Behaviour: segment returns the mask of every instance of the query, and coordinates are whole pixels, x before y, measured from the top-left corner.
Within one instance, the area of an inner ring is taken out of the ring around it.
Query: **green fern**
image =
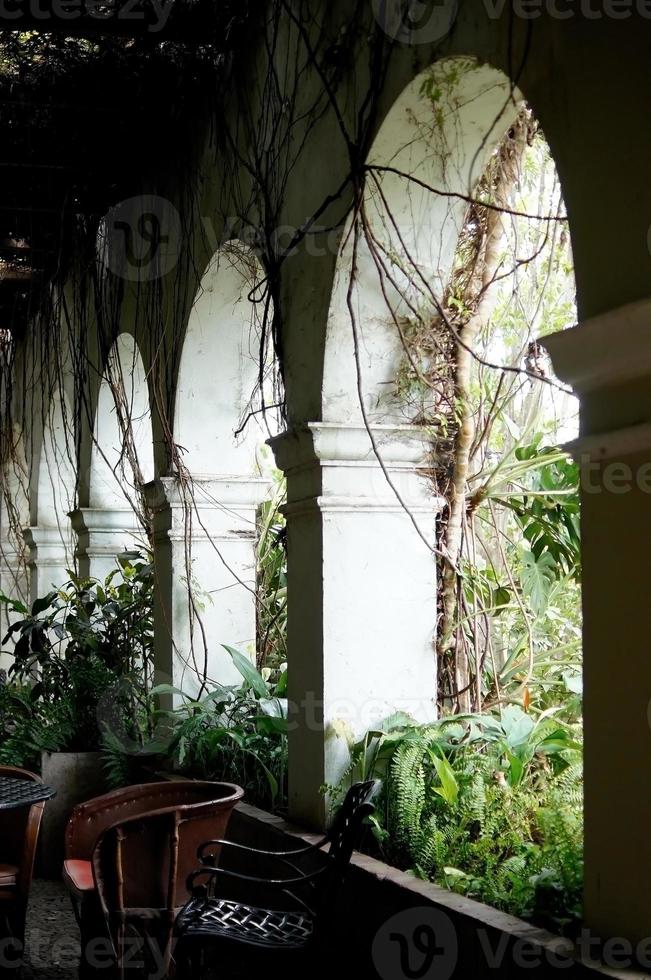
[[[443,739],[441,727],[413,728],[405,729],[404,738],[391,741],[392,755],[384,773],[384,816],[378,807],[376,837],[387,860],[418,875],[522,917],[562,932],[570,931],[581,915],[582,859],[582,770],[578,751],[563,751],[552,761],[533,752],[520,779],[512,786],[507,779],[511,762],[504,744],[487,738],[468,744],[462,725],[454,738]],[[443,746],[459,792],[442,794],[437,762]]]

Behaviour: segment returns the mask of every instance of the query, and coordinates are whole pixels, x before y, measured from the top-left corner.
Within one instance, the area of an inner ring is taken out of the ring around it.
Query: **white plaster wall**
[[[257,384],[260,334],[259,312],[249,298],[249,293],[262,276],[253,254],[235,246],[217,252],[205,273],[191,313],[181,359],[175,409],[175,441],[180,448],[184,465],[194,475],[250,475],[254,472],[256,448],[268,435],[260,415],[250,418],[243,433],[234,435],[246,417]]]
[[[137,501],[139,482],[146,483],[153,479],[154,471],[151,417],[148,386],[143,362],[135,340],[130,334],[123,333],[117,338],[109,355],[106,373],[101,385],[97,404],[91,461],[89,499],[91,508],[113,508],[129,506],[131,501]],[[117,386],[123,392],[123,405],[130,420],[134,450],[139,473],[135,472],[132,462],[125,453],[123,432],[112,386]]]
[[[57,391],[50,402],[45,418],[42,444],[38,464],[38,472],[35,523],[46,527],[59,528],[66,543],[70,540],[68,514],[75,506],[76,493],[75,436],[73,428],[73,416],[67,396]]]
[[[30,594],[32,601],[64,583],[68,577],[68,570],[74,566],[75,538],[69,515],[75,508],[77,493],[76,444],[72,411],[67,394],[58,388],[51,398],[44,419],[42,440],[38,457],[36,487],[31,509],[32,525],[25,529],[25,538],[29,548]]]
[[[228,644],[255,659],[256,617],[255,576],[256,511],[268,491],[268,479],[261,474],[256,457],[274,419],[251,415],[242,433],[237,433],[255,402],[258,373],[260,337],[259,311],[249,297],[263,273],[252,252],[238,243],[230,243],[215,255],[207,267],[189,319],[180,362],[175,404],[174,437],[185,473],[179,478],[164,478],[148,488],[154,514],[158,595],[157,670],[186,692],[195,693],[200,685],[197,676],[205,673],[210,682],[238,683],[240,678],[222,644]]]

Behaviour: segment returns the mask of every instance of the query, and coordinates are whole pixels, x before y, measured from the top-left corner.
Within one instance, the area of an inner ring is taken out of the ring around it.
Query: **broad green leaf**
[[[34,618],[50,607],[54,600],[57,596],[57,592],[53,591],[42,597],[36,599],[32,605],[31,614]]]
[[[259,698],[267,698],[269,692],[267,684],[255,667],[249,658],[244,655],[239,651],[227,645],[222,644],[223,648],[228,652],[232,659],[235,666],[243,678],[245,682]]]
[[[524,760],[518,755],[507,751],[508,768],[507,775],[507,781],[510,787],[514,787],[518,786],[522,780],[525,766]]]
[[[152,688],[150,694],[154,696],[170,694],[181,696],[186,700],[191,701],[192,699],[190,696],[180,689],[168,684],[160,684]]]
[[[545,552],[537,559],[531,551],[524,553],[521,577],[522,586],[534,612],[538,615],[544,612],[547,605],[550,590],[556,575],[556,564],[551,554]]]
[[[447,803],[452,804],[456,803],[459,793],[459,786],[455,774],[449,761],[445,756],[440,756],[430,751],[431,758],[441,782],[441,787],[434,787],[434,792],[441,796]]]
[[[282,717],[277,717],[265,715],[260,715],[255,720],[258,731],[264,734],[273,734],[286,735],[288,731],[288,727],[287,720]]]
[[[286,697],[287,693],[288,685],[288,671],[284,670],[279,679],[278,683],[276,687],[275,693],[277,697]]]
[[[502,712],[502,726],[506,742],[509,748],[513,749],[522,744],[528,740],[535,726],[535,722],[530,715],[526,713],[517,705],[507,705]]]
[[[28,615],[30,610],[21,602],[19,600],[13,599],[0,592],[0,602],[9,606],[13,611],[22,615]]]

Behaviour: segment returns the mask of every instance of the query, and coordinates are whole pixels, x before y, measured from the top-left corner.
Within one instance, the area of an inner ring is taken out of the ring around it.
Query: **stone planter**
[[[47,753],[42,754],[42,776],[45,783],[55,789],[57,794],[46,806],[41,831],[39,870],[43,878],[60,879],[64,855],[64,841],[66,824],[73,807],[106,791],[106,783],[101,754],[97,752],[65,752]]]

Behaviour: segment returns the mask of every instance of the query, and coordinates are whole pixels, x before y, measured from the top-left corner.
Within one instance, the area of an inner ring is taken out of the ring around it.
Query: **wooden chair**
[[[4,810],[0,814],[0,918],[4,919],[9,936],[16,941],[21,953],[24,948],[26,913],[33,873],[38,838],[45,802],[39,802],[26,807]],[[0,766],[0,776],[42,783],[39,776],[26,770],[7,766]]]
[[[365,819],[374,811],[373,798],[381,787],[378,781],[368,781],[351,786],[328,834],[315,844],[282,851],[262,850],[222,839],[205,842],[198,851],[200,865],[191,875],[187,885],[193,896],[177,917],[175,959],[179,978],[209,976],[204,954],[212,947],[220,976],[231,978],[257,976],[259,971],[271,976],[306,977],[323,970],[332,942],[337,893],[342,884]],[[249,868],[271,867],[270,874],[250,874],[224,867],[223,858],[233,853]]]
[[[197,847],[209,835],[224,833],[233,808],[243,796],[242,789],[232,784],[183,780],[127,787],[86,802],[74,808],[67,827],[63,878],[70,892],[80,928],[82,947],[81,974],[88,977],[95,974],[93,941],[109,940],[119,973],[124,971],[127,953],[139,945],[138,961],[149,952],[155,958],[154,973],[168,967],[174,921],[177,913],[190,896],[185,883],[196,862]]]

